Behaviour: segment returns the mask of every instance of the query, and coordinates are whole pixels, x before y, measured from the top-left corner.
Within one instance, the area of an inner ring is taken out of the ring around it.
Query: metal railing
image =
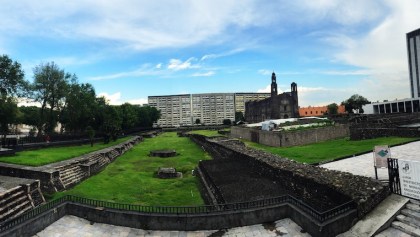
[[[320,212],[298,199],[292,196],[288,195],[265,199],[243,202],[225,204],[194,206],[147,206],[128,204],[124,204],[85,198],[75,196],[67,195],[35,208],[27,212],[16,218],[0,223],[0,233],[18,225],[29,219],[51,210],[64,203],[71,203],[85,205],[97,208],[106,208],[110,209],[132,211],[147,214],[165,214],[169,215],[186,214],[198,214],[221,213],[227,211],[240,211],[258,208],[273,207],[283,204],[290,204],[295,206],[313,218],[321,223],[325,221],[347,212],[356,208],[355,204],[352,200],[341,205],[326,211]]]

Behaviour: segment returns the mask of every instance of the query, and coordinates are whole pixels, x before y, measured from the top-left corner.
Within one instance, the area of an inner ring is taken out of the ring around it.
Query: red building
[[[300,107],[299,109],[299,113],[300,117],[321,116],[327,113],[327,106],[313,106],[315,107],[310,106],[308,107]],[[340,114],[346,113],[345,112],[345,107],[342,105],[340,105],[339,104],[337,113]]]

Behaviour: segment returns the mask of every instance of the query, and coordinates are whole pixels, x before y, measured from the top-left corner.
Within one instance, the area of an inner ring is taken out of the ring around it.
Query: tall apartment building
[[[161,117],[158,121],[157,124],[162,127],[173,127],[193,125],[199,119],[200,123],[207,125],[218,125],[222,124],[224,119],[235,120],[235,112],[245,112],[245,102],[259,100],[270,97],[270,93],[207,93],[203,94],[188,94],[178,95],[156,96],[148,96],[148,105],[154,107],[161,111]]]
[[[245,114],[245,103],[251,101],[257,101],[265,99],[270,97],[271,94],[269,93],[235,93],[235,111],[238,112],[242,112],[244,116]]]
[[[161,117],[158,122],[158,125],[170,127],[177,126],[192,125],[191,108],[191,94],[184,94],[182,95],[157,96],[148,96],[148,102],[149,106],[157,108],[161,113]]]
[[[420,74],[419,76],[420,70],[420,29],[418,29],[411,32],[407,33],[407,43],[408,59],[410,79],[411,93],[411,97],[414,98],[419,98],[420,96]]]

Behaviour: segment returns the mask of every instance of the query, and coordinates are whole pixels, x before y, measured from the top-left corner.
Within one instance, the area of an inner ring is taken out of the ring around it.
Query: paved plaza
[[[373,159],[373,152],[371,152],[366,154],[345,159],[320,165],[320,166],[328,169],[335,170],[352,173],[352,174],[375,178],[375,173]],[[408,160],[415,160],[420,161],[420,141],[412,142],[404,145],[392,147],[390,148],[391,152],[391,157],[394,158]],[[381,180],[388,180],[388,169],[384,168],[378,170],[378,178]]]
[[[299,226],[289,219],[283,219],[270,224],[248,226],[224,230],[202,231],[151,231],[131,228],[98,223],[91,223],[84,219],[69,215],[60,219],[36,235],[36,237],[72,237],[76,236],[83,237],[95,237],[99,236],[104,237],[158,237],[207,237],[205,236],[218,237],[222,236],[231,237],[276,236],[289,237],[309,237],[310,235],[306,233],[301,233],[301,229]]]
[[[210,236],[214,237],[225,236],[250,237],[255,236],[278,236],[287,237],[291,236],[296,237],[311,236],[306,233],[302,233],[302,229],[298,225],[288,218],[276,221],[275,223],[241,227],[224,230],[202,231],[150,231],[125,227],[116,226],[98,223],[91,223],[84,219],[73,216],[65,216],[42,231],[35,236],[41,237],[88,236],[135,236],[194,237],[199,237]],[[373,153],[369,153],[362,155],[353,157],[321,165],[321,167],[329,169],[342,171],[373,178],[375,177],[373,162]],[[420,141],[390,148],[392,158],[415,160],[420,161]],[[379,169],[378,172],[379,179],[384,180],[388,179],[387,169]],[[392,236],[392,233],[385,232],[380,236]],[[344,234],[341,236],[359,236],[349,232],[348,234]]]

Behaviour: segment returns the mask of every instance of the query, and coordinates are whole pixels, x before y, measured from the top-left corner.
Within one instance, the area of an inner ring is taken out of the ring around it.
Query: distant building
[[[420,96],[420,41],[420,29],[418,29],[411,32],[407,33],[407,44],[409,71],[410,77],[411,97],[414,98],[419,98]]]
[[[411,98],[391,101],[378,102],[374,102],[370,104],[363,106],[364,113],[369,114],[399,113],[407,113],[420,112],[420,29],[418,29],[413,31],[406,34],[407,47],[408,63],[410,83],[410,90]]]
[[[245,114],[245,106],[246,102],[251,101],[257,101],[265,99],[270,97],[272,95],[269,93],[235,93],[235,111],[238,112],[242,112],[244,116]]]
[[[328,110],[327,106],[309,106],[307,107],[300,107],[299,110],[299,116],[302,117],[303,117],[321,116],[328,112]],[[345,113],[345,108],[343,105],[339,105],[338,108],[337,112],[338,114],[342,114]]]
[[[149,96],[148,99],[148,104],[152,107],[154,107],[161,111],[161,117],[156,124],[161,127],[169,127],[190,126],[195,124],[198,120],[200,124],[211,125],[221,125],[225,119],[235,120],[235,112],[245,112],[245,102],[252,100],[258,100],[270,97],[270,93],[206,93],[202,94],[185,94],[179,95]]]
[[[271,97],[258,101],[254,101],[246,102],[245,108],[245,120],[250,123],[256,123],[267,120],[271,119],[290,118],[294,118],[299,117],[298,105],[298,101],[297,84],[293,82],[291,85],[291,92],[287,92],[280,94],[278,94],[276,79],[275,73],[273,71],[271,79],[272,79],[271,86]]]

